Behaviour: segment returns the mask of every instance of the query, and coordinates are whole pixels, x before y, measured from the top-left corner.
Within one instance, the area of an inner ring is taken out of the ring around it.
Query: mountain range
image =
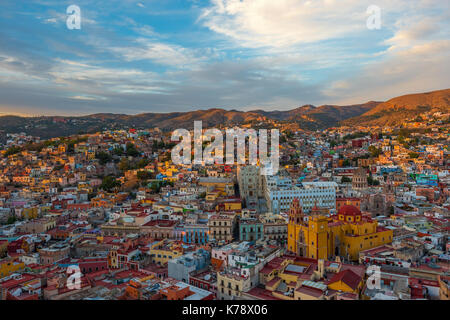
[[[350,118],[342,122],[343,125],[370,125],[385,126],[398,125],[406,120],[412,119],[416,118],[422,114],[428,112],[437,112],[450,113],[450,89],[445,89],[431,92],[405,95],[391,99],[385,102],[379,104],[375,107],[361,115]]]
[[[416,117],[424,112],[433,111],[450,112],[450,88],[426,93],[412,94],[394,98],[384,102],[371,101],[361,104],[343,106],[335,105],[324,105],[317,107],[310,105],[305,105],[288,111],[266,111],[262,110],[242,111],[213,108],[213,109],[184,112],[160,113],[146,113],[134,115],[103,113],[77,117],[47,116],[37,117],[0,116],[0,134],[23,132],[43,138],[48,138],[71,135],[81,133],[91,133],[107,129],[146,128],[158,127],[163,130],[173,130],[177,128],[192,129],[194,120],[202,120],[204,128],[213,126],[254,124],[262,122],[273,121],[297,124],[302,130],[318,130],[341,125],[396,125],[409,118]]]

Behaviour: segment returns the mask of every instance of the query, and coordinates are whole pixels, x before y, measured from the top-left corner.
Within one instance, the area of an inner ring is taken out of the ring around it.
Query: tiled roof
[[[362,278],[352,271],[348,269],[347,269],[336,274],[328,283],[329,284],[330,284],[341,281],[350,287],[351,289],[356,290]]]

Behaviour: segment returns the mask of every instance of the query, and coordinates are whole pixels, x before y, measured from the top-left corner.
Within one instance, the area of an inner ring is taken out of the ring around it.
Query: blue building
[[[239,240],[242,241],[256,241],[264,238],[264,233],[263,224],[259,219],[253,218],[244,218],[246,219],[241,219],[239,222]]]
[[[207,224],[195,224],[191,225],[185,225],[183,236],[183,242],[189,244],[205,244],[208,242],[209,238],[209,228]]]

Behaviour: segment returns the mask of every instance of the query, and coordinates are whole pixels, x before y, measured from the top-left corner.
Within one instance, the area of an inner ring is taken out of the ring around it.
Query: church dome
[[[338,215],[351,216],[355,216],[362,215],[361,211],[356,207],[352,205],[344,205],[339,209],[338,214]]]

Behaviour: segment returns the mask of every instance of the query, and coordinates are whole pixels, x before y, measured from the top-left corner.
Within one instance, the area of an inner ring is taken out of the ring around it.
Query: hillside
[[[296,127],[305,130],[320,130],[339,125],[354,125],[358,124],[371,125],[390,125],[400,123],[406,119],[412,118],[429,111],[439,111],[450,112],[450,89],[418,94],[412,94],[394,98],[384,102],[371,101],[366,103],[346,106],[330,105],[324,105],[317,107],[310,105],[306,105],[286,111],[273,111],[255,110],[246,112],[234,110],[227,110],[215,108],[206,110],[199,110],[187,112],[157,113],[146,113],[135,115],[101,113],[78,117],[45,116],[39,117],[0,116],[0,138],[5,139],[5,134],[23,132],[46,139],[59,136],[66,136],[81,133],[90,133],[107,130],[135,128],[142,129],[158,127],[163,130],[173,130],[177,128],[191,129],[195,120],[203,120],[203,127],[239,125],[271,121],[295,124]]]
[[[404,96],[396,97],[378,105],[365,113],[359,116],[342,121],[342,125],[353,125],[357,124],[366,125],[376,125],[380,126],[393,125],[398,125],[409,119],[413,119],[422,114],[428,112],[450,112],[450,89],[445,89],[431,92],[405,95]]]
[[[293,122],[297,123],[300,129],[311,130],[323,129],[331,125],[335,125],[340,121],[363,113],[377,104],[370,103],[361,105],[349,106],[322,106],[317,108],[311,105],[304,106],[288,111],[273,111],[269,112],[260,110],[246,112],[234,110],[215,109],[199,110],[188,112],[158,113],[146,113],[135,115],[101,113],[78,117],[43,117],[29,118],[13,116],[6,116],[0,117],[0,134],[24,132],[28,134],[48,138],[70,135],[80,133],[90,133],[108,129],[147,128],[158,127],[164,130],[173,130],[179,128],[192,128],[195,120],[202,120],[204,127],[228,125],[239,125],[270,120],[278,121]]]

